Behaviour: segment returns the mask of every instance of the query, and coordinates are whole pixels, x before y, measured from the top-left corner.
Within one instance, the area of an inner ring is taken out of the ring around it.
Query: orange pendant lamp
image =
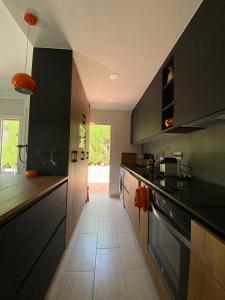
[[[26,74],[27,64],[28,44],[30,30],[30,26],[32,26],[36,25],[37,21],[37,18],[33,15],[30,13],[25,13],[24,15],[24,19],[27,24],[28,24],[27,41],[26,49],[25,68],[25,73],[16,73],[12,78],[12,84],[15,90],[20,93],[27,95],[31,95],[35,93],[36,89],[36,84],[34,80],[30,75]]]

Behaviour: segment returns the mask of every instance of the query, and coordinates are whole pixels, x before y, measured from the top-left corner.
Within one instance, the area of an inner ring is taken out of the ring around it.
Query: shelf
[[[172,102],[163,108],[162,107],[162,111],[164,111],[171,107],[173,104],[174,106],[174,99]]]
[[[174,80],[174,79],[175,78],[171,79],[168,83],[163,86],[163,91],[167,89],[167,88],[171,86]]]

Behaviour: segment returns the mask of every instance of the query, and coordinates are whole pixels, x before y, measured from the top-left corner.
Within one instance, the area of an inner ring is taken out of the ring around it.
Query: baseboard
[[[119,198],[119,194],[109,194],[109,197],[112,198]]]

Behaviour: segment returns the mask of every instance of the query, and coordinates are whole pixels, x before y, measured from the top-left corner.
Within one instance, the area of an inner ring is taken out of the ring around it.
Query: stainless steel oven
[[[190,244],[191,216],[188,212],[157,192],[153,192],[153,200],[151,205],[151,209],[149,213],[149,249],[164,282],[168,289],[172,299],[179,300],[187,299],[188,278],[189,268]]]

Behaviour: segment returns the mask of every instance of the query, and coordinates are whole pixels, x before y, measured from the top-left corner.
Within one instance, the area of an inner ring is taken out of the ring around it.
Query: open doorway
[[[15,175],[19,173],[19,163],[20,165],[18,158],[18,148],[17,146],[20,142],[21,136],[21,119],[18,117],[6,117],[4,118],[0,118],[0,174],[3,175]]]
[[[89,153],[89,161],[88,178],[89,192],[92,194],[107,194],[109,191],[109,182],[110,160],[110,153],[111,131],[111,125],[102,125],[90,124]]]

